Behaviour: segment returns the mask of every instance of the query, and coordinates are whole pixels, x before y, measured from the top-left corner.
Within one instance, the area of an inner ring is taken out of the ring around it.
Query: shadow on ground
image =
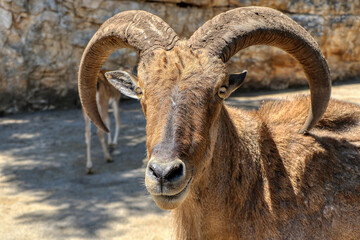
[[[0,166],[3,185],[12,187],[12,195],[31,192],[36,200],[30,199],[25,205],[42,204],[55,207],[48,211],[36,208],[31,212],[31,207],[15,217],[22,224],[30,224],[41,222],[65,233],[67,229],[75,229],[81,236],[96,237],[97,231],[107,227],[108,223],[114,222],[119,223],[126,221],[126,215],[136,216],[145,213],[161,213],[147,194],[143,183],[144,173],[142,165],[145,157],[145,121],[139,104],[134,101],[126,101],[121,107],[121,120],[122,124],[118,147],[114,154],[115,163],[105,163],[96,133],[96,128],[92,127],[92,145],[95,174],[91,175],[85,175],[85,156],[84,125],[81,110],[72,110],[54,111],[20,114],[0,119]],[[116,210],[126,209],[126,213],[117,215]],[[122,235],[118,231],[117,236]]]

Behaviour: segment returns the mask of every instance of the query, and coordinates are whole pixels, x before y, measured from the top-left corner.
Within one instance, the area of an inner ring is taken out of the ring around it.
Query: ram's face
[[[145,179],[146,187],[160,208],[171,209],[178,207],[186,198],[191,188],[192,182],[196,181],[209,160],[217,134],[217,120],[225,98],[230,94],[231,88],[224,64],[218,58],[209,58],[206,51],[193,52],[184,46],[179,46],[170,51],[157,50],[141,60],[138,70],[139,75],[137,80],[133,78],[132,90],[140,100],[146,119],[147,144],[148,160]],[[111,82],[118,81],[120,75],[112,74],[106,76]]]
[[[218,115],[222,100],[217,97],[216,93],[226,76],[224,65],[220,61],[214,62],[210,66],[208,57],[204,54],[194,53],[176,48],[169,52],[155,52],[154,56],[147,65],[143,63],[139,72],[139,84],[143,93],[141,101],[147,121],[146,131],[147,135],[147,148],[149,160],[146,171],[146,186],[156,202],[162,208],[169,209],[177,207],[186,197],[192,182],[196,179],[198,170],[204,165],[207,149],[211,140],[210,130]]]

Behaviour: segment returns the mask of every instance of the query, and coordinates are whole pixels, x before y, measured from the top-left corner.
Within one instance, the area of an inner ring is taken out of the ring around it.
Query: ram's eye
[[[222,99],[224,99],[226,96],[227,91],[227,87],[223,86],[218,90],[218,91],[217,95]]]
[[[138,98],[140,99],[142,97],[143,93],[140,87],[136,87],[135,90],[135,92]]]

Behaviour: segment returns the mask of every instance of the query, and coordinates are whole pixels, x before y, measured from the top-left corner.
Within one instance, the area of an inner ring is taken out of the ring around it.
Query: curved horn
[[[294,21],[280,12],[270,8],[260,7],[245,7],[228,11],[215,17],[207,22],[193,34],[189,40],[190,45],[193,49],[206,48],[211,55],[221,58],[226,63],[230,58],[240,50],[255,45],[268,45],[277,47],[285,51],[290,54],[301,63],[308,79],[311,93],[311,102],[310,111],[306,121],[299,133],[305,134],[315,125],[327,108],[331,93],[331,84],[329,68],[316,42],[307,31]]]
[[[105,61],[111,53],[120,48],[131,48],[137,50],[140,56],[145,55],[147,52],[157,48],[162,48],[168,50],[172,48],[179,39],[174,31],[160,18],[154,15],[144,11],[126,11],[118,14],[107,20],[97,31],[88,44],[82,56],[79,69],[78,82],[78,86],[80,98],[83,107],[88,116],[98,127],[107,132],[109,131],[104,124],[99,114],[96,102],[96,89],[97,75]]]

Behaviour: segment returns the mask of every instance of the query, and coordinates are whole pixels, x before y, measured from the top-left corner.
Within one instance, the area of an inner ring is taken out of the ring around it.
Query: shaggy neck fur
[[[267,183],[264,183],[261,176],[262,163],[260,162],[259,147],[255,138],[247,138],[247,136],[256,136],[260,139],[262,132],[262,126],[260,120],[246,114],[239,115],[231,119],[240,119],[236,123],[232,122],[229,114],[234,114],[232,110],[224,106],[220,114],[218,121],[218,131],[216,141],[212,153],[207,155],[211,158],[206,160],[208,164],[203,171],[201,179],[193,184],[191,194],[188,198],[178,209],[174,210],[175,220],[178,225],[177,239],[241,239],[243,234],[255,234],[263,235],[266,229],[263,229],[264,223],[262,219],[266,219],[270,220],[269,211],[269,207],[266,202],[264,191],[258,191],[264,188]],[[247,125],[236,130],[236,126],[241,122]],[[225,209],[222,212],[212,211],[212,209]],[[242,132],[242,129],[246,129],[252,133]],[[265,223],[271,227],[271,222]],[[214,159],[222,159],[218,162]],[[224,232],[224,228],[229,230]],[[238,229],[243,229],[242,233]],[[230,184],[233,188],[229,188]],[[236,209],[232,208],[236,205]]]

